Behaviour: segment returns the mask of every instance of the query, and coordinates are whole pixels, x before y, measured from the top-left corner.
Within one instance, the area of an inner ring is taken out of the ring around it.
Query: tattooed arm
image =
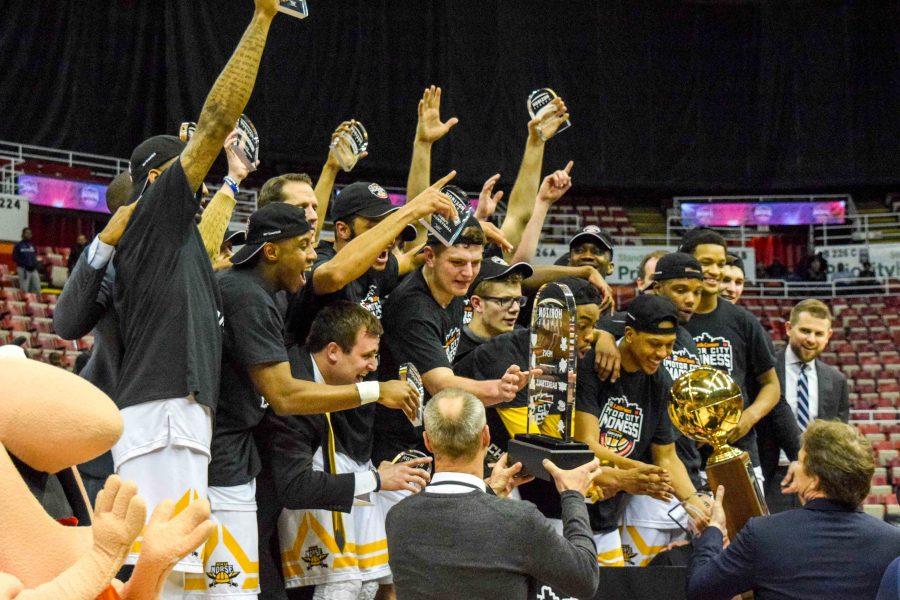
[[[272,20],[276,13],[278,4],[277,0],[257,0],[252,19],[236,49],[208,95],[199,118],[196,132],[191,138],[180,159],[184,171],[192,190],[198,189],[219,152],[227,136],[231,132],[250,98],[255,82],[260,61]]]

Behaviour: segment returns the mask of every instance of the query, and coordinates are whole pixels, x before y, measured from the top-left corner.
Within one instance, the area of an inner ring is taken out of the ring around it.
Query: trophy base
[[[552,477],[542,465],[543,459],[548,459],[561,469],[567,470],[576,468],[593,460],[594,454],[585,443],[574,441],[568,441],[540,434],[518,434],[508,443],[509,465],[520,461],[527,474],[546,481],[553,481]]]
[[[725,486],[724,506],[729,537],[733,540],[737,534],[751,517],[769,514],[763,493],[759,483],[756,478],[749,456],[747,452],[741,452],[736,457],[718,461],[713,464],[707,463],[706,471],[710,488],[714,495],[719,484]]]

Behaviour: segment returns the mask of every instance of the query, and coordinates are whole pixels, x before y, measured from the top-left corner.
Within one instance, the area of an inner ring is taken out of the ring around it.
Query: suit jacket
[[[354,499],[355,475],[351,473],[335,475],[312,469],[313,455],[327,442],[327,423],[324,415],[278,416],[270,408],[253,434],[262,460],[262,470],[256,480],[257,515],[259,543],[261,600],[283,600],[287,599],[281,566],[281,550],[277,525],[282,509],[323,509],[350,513]],[[306,349],[293,346],[288,352],[293,377],[314,382],[311,356]]]
[[[757,600],[846,599],[875,598],[884,570],[900,553],[900,529],[846,505],[827,499],[814,499],[801,508],[749,520],[727,549],[722,550],[722,535],[718,528],[708,527],[694,543],[694,551],[688,573],[688,597],[697,600],[726,599],[751,589]]]
[[[53,317],[54,330],[62,339],[75,340],[93,332],[94,343],[90,359],[79,375],[96,386],[110,397],[116,400],[116,388],[123,351],[117,315],[112,303],[115,275],[112,259],[103,269],[94,269],[87,262],[88,252],[82,252],[60,295]],[[104,478],[113,473],[112,455],[108,452],[78,467],[80,472],[96,478]]]
[[[782,394],[779,402],[773,410],[757,424],[758,444],[761,465],[766,479],[774,475],[779,460],[779,450],[784,450],[790,460],[796,460],[801,445],[800,440],[801,431],[791,408],[786,399],[786,349],[779,349],[775,355],[775,369],[781,385]],[[817,359],[814,362],[818,380],[818,418],[831,420],[838,419],[846,423],[849,418],[849,388],[846,378],[839,370]]]

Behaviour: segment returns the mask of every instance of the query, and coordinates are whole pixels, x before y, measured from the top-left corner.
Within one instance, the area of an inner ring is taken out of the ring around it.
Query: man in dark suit
[[[859,507],[868,493],[874,465],[870,443],[854,428],[840,422],[816,420],[806,429],[792,486],[800,497],[803,508],[751,519],[723,551],[726,528],[722,499],[725,489],[719,487],[710,525],[696,541],[688,575],[688,597],[697,600],[728,599],[752,589],[757,600],[790,599],[859,599],[875,597],[885,569],[900,553],[900,530],[861,511]]]
[[[846,379],[840,371],[818,359],[826,347],[832,334],[832,316],[827,306],[819,300],[808,299],[800,302],[791,311],[790,321],[786,325],[789,345],[775,354],[775,367],[782,390],[782,396],[778,405],[758,426],[760,460],[765,480],[766,501],[772,513],[799,506],[795,497],[783,494],[781,489],[790,484],[791,463],[796,464],[801,432],[815,419],[849,421],[849,387]]]

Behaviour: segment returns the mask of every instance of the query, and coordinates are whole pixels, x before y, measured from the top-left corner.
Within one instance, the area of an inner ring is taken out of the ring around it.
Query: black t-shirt
[[[251,432],[262,419],[268,404],[256,388],[249,375],[249,367],[262,364],[288,362],[288,357],[283,338],[283,321],[274,301],[274,290],[252,269],[229,269],[218,276],[223,302],[225,325],[221,375],[221,393],[215,419],[215,425],[211,450],[212,458],[209,470],[209,485],[223,487],[239,485],[249,482],[259,473],[262,464]]]
[[[676,331],[676,338],[672,354],[663,361],[663,366],[673,381],[700,365],[699,353],[691,335],[684,327],[679,326]],[[681,433],[676,442],[676,451],[686,468],[693,484],[698,489],[701,485],[700,471],[703,463],[695,442]],[[612,334],[617,338],[623,337],[626,323],[624,311],[611,316],[602,318],[599,323],[599,328]]]
[[[667,409],[671,380],[665,370],[661,369],[652,375],[647,375],[642,371],[632,372],[622,371],[620,377],[616,382],[600,381],[595,365],[594,352],[590,351],[579,363],[576,393],[576,409],[594,415],[599,421],[600,443],[621,456],[649,464],[653,463],[651,449],[652,444],[662,445],[675,443],[679,435],[671,423]],[[617,514],[624,494],[619,494],[609,500],[591,505],[589,509],[592,527],[596,532],[608,532],[617,526]]]
[[[180,160],[176,160],[144,192],[117,247],[114,259],[116,278],[114,298],[124,350],[115,397],[120,408],[151,401],[193,395],[196,401],[215,410],[218,391],[222,341],[221,299],[212,268],[194,219],[199,204],[184,174]]]
[[[321,295],[315,293],[313,285],[314,271],[337,255],[332,243],[320,242],[316,249],[317,259],[303,289],[291,299],[287,319],[289,338],[297,343],[304,344],[313,320],[320,310],[338,300],[344,300],[359,304],[378,318],[382,318],[384,302],[389,294],[396,288],[400,280],[398,260],[392,252],[388,252],[388,261],[384,270],[370,269],[360,277],[334,293]]]
[[[694,314],[685,326],[692,336],[697,347],[701,363],[728,373],[743,391],[745,408],[754,401],[751,391],[759,389],[754,379],[773,368],[774,361],[768,336],[755,316],[745,309],[720,299],[715,310],[704,314]],[[748,451],[755,465],[759,465],[755,429],[734,445]]]
[[[400,365],[409,362],[413,363],[422,375],[436,368],[451,368],[460,341],[463,313],[463,298],[454,298],[446,308],[440,306],[433,297],[423,275],[421,268],[403,279],[385,303],[382,321],[384,332],[381,342],[381,359],[379,367],[379,379],[383,381],[397,378]],[[373,461],[376,465],[382,460],[391,460],[401,451],[412,448],[424,451],[420,428],[414,428],[402,411],[392,410],[377,404],[375,414],[376,438],[374,442]]]

